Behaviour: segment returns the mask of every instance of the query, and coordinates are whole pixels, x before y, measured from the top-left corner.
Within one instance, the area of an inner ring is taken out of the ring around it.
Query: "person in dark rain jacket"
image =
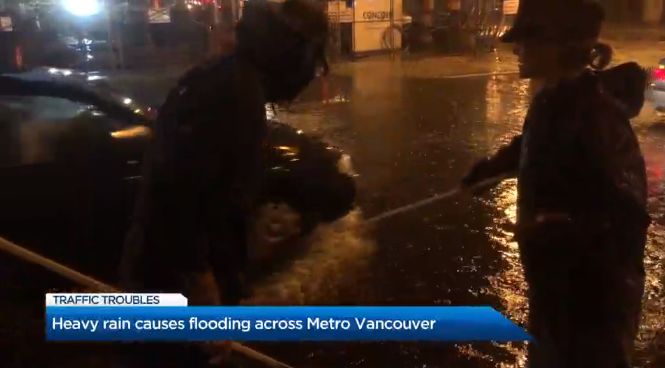
[[[327,37],[327,19],[319,6],[304,0],[287,0],[281,3],[258,0],[248,2],[236,30],[237,44],[233,54],[195,68],[186,74],[168,96],[158,115],[153,140],[147,154],[143,188],[139,197],[132,227],[127,237],[121,268],[121,277],[126,288],[134,290],[182,292],[189,297],[191,304],[236,304],[242,297],[242,274],[246,252],[246,222],[251,213],[254,196],[260,184],[257,179],[266,124],[265,103],[291,101],[314,78],[319,68],[326,69],[324,50]]]
[[[629,120],[641,111],[647,75],[637,64],[627,63],[608,70],[600,70],[610,62],[611,48],[597,42],[604,13],[596,3],[579,0],[523,1],[514,26],[502,39],[514,43],[520,62],[521,77],[537,80],[542,86],[533,99],[524,124],[523,133],[492,157],[477,163],[462,183],[477,193],[484,191],[474,186],[494,177],[517,175],[518,181],[518,219],[516,234],[529,291],[529,330],[535,341],[529,345],[529,365],[533,368],[628,368],[639,323],[644,281],[643,257],[649,218],[646,208],[646,177],[644,160]]]

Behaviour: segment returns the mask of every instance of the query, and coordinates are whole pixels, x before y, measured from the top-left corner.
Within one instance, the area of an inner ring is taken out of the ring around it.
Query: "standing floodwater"
[[[520,131],[532,91],[529,83],[518,79],[516,75],[446,77],[442,71],[451,63],[443,59],[403,62],[380,59],[338,64],[325,89],[318,81],[289,110],[277,109],[277,119],[340,147],[352,156],[353,167],[358,174],[358,209],[336,223],[316,230],[310,240],[314,246],[303,258],[255,286],[254,294],[245,303],[351,305],[491,305],[522,325],[526,320],[527,311],[524,282],[516,244],[513,238],[517,193],[515,180],[506,181],[480,199],[459,196],[369,225],[362,220],[454,188],[476,159],[489,155]],[[291,344],[256,344],[257,348],[297,367],[408,367],[509,368],[525,366],[524,344],[351,343]],[[664,366],[665,282],[665,127],[648,104],[634,123],[647,163],[650,211],[654,221],[650,229],[645,261],[647,276],[642,325],[636,351],[636,368],[660,368]],[[102,367],[99,357],[86,358],[84,351],[92,354],[105,347],[47,346],[67,367]],[[176,73],[160,78],[141,80],[134,89],[122,84],[116,87],[129,95],[157,104]],[[16,309],[16,321],[34,321],[29,325],[14,323],[10,327],[24,332],[42,331],[39,312],[32,317],[30,309]],[[25,357],[43,347],[25,344]],[[21,334],[16,341],[33,341]],[[24,285],[13,283],[18,294]]]
[[[330,82],[333,93],[326,104],[311,101],[321,96],[317,85],[290,112],[280,111],[278,117],[309,133],[318,133],[349,152],[359,173],[360,206],[368,217],[427,197],[458,185],[459,179],[474,161],[490,154],[520,131],[531,94],[529,83],[518,79],[516,75],[466,78],[431,78],[417,72],[417,66],[410,66],[409,77],[395,72],[396,68],[388,63],[373,65],[372,73],[351,72]],[[515,180],[508,180],[480,199],[461,196],[388,219],[375,226],[377,250],[371,262],[369,279],[362,284],[352,283],[346,287],[363,290],[364,298],[354,303],[375,305],[492,305],[519,323],[525,323],[527,310],[524,282],[516,243],[513,238],[517,193]],[[526,362],[523,344],[494,345],[490,344],[457,345],[383,343],[296,347],[279,350],[295,364],[331,367],[349,366],[368,367],[382,366],[419,367],[520,367]],[[665,301],[662,264],[665,260],[663,173],[665,165],[665,133],[651,127],[659,120],[647,104],[642,113],[634,122],[648,166],[651,211],[654,218],[646,253],[647,280],[642,327],[637,347],[638,367],[658,367],[663,361],[663,308]]]

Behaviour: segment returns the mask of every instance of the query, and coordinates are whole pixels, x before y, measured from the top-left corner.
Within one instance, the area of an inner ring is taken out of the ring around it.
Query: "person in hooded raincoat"
[[[152,140],[146,156],[144,179],[132,225],[127,237],[120,272],[124,287],[131,290],[181,292],[188,296],[191,304],[236,304],[243,297],[242,276],[246,253],[246,226],[259,185],[262,146],[266,129],[265,103],[291,101],[310,83],[320,69],[327,70],[324,52],[327,38],[327,18],[319,6],[306,0],[287,0],[281,3],[258,0],[248,2],[236,29],[236,47],[233,53],[195,68],[186,73],[170,93],[159,111]]]
[[[644,160],[629,120],[641,111],[646,81],[646,74],[637,64],[627,63],[608,70],[601,70],[611,59],[611,48],[597,42],[604,14],[596,3],[579,0],[523,1],[513,27],[501,40],[514,43],[520,63],[520,77],[537,80],[541,86],[532,101],[521,134],[491,158],[478,162],[463,180],[464,185],[471,189],[493,177],[518,176],[518,214],[516,236],[528,286],[529,314],[529,330],[534,339],[529,345],[529,366],[533,368],[628,368],[639,324],[644,278],[643,256],[649,219],[646,208],[646,177]]]

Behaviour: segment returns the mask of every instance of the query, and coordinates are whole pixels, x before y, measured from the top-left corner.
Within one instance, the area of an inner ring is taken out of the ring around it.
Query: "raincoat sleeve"
[[[243,208],[250,206],[260,189],[260,181],[263,146],[266,136],[266,120],[265,99],[257,75],[250,70],[248,66],[242,64],[238,66],[238,71],[234,77],[235,103],[235,114],[239,127],[233,143],[234,148],[230,151],[232,155],[231,159],[235,164],[235,183],[234,192],[240,194],[241,198],[238,204]]]
[[[496,173],[492,176],[503,175],[515,175],[518,169],[521,150],[522,136],[520,135],[513,138],[509,144],[501,148],[490,160],[492,164],[496,169]]]
[[[462,180],[463,186],[472,187],[484,181],[495,177],[504,176],[512,176],[516,175],[518,168],[522,142],[522,136],[518,135],[507,145],[498,150],[496,154],[490,158],[481,161],[475,164],[468,175]]]
[[[207,234],[208,246],[217,249],[224,248],[223,257],[236,257],[234,252],[228,253],[232,248],[242,248],[242,241],[237,239],[245,234],[236,234],[244,231],[237,222],[242,220],[251,210],[259,189],[262,157],[262,147],[266,126],[264,101],[258,78],[254,72],[245,65],[238,63],[234,67],[227,86],[227,104],[220,102],[218,109],[209,112],[207,118],[210,129],[202,129],[200,136],[203,142],[198,144],[204,155],[197,161],[201,166],[196,170],[199,177],[202,200],[201,217],[202,231]]]
[[[625,110],[610,97],[599,92],[593,77],[585,77],[572,86],[571,90],[564,88],[557,90],[533,106],[535,119],[529,130],[526,148],[528,152],[521,168],[520,186],[529,189],[521,191],[522,207],[530,209],[524,212],[524,225],[534,225],[547,222],[566,223],[573,224],[587,234],[604,231],[618,214],[627,210],[639,210],[645,206],[645,191],[644,162]]]
[[[617,211],[622,211],[624,216],[630,213],[641,217],[645,215],[646,201],[646,185],[645,164],[635,135],[628,119],[626,104],[622,104],[614,99],[606,98],[595,101],[593,109],[585,109],[584,114],[580,118],[584,121],[579,130],[578,137],[580,144],[587,154],[585,162],[590,172],[595,174],[597,187],[595,191],[600,193],[604,199],[604,206],[600,203],[589,203],[596,208],[610,214]]]
[[[220,171],[210,180],[211,186],[208,190],[204,210],[204,230],[207,235],[209,255],[207,260],[221,286],[221,292],[224,302],[234,304],[244,297],[247,291],[243,276],[247,262],[247,242],[246,238],[251,214],[254,208],[260,189],[263,146],[266,126],[265,115],[265,104],[261,87],[256,73],[247,66],[240,64],[235,70],[231,85],[233,93],[231,97],[232,107],[222,114],[217,115],[221,131],[217,136],[218,157],[219,161],[216,165]]]
[[[210,228],[221,220],[210,217],[219,215],[226,204],[220,192],[229,187],[228,182],[234,176],[229,167],[234,156],[228,152],[238,149],[232,128],[241,125],[235,108],[234,93],[235,86],[232,82],[231,71],[222,71],[190,81],[175,89],[160,111],[150,166],[152,170],[150,183],[151,201],[150,217],[154,245],[159,247],[160,254],[154,255],[164,263],[160,268],[172,266],[174,273],[202,272],[209,268],[210,243]]]
[[[152,161],[151,200],[152,204],[149,221],[154,224],[151,228],[153,246],[159,246],[161,254],[156,254],[152,257],[160,258],[160,262],[166,262],[165,266],[172,265],[174,273],[202,272],[207,268],[207,247],[204,235],[204,207],[206,194],[209,190],[209,184],[214,175],[214,171],[208,158],[213,154],[209,133],[195,121],[190,120],[185,126],[171,126],[172,131],[163,133],[164,137],[156,137],[156,152]]]
[[[564,223],[568,221],[574,208],[580,208],[582,204],[574,199],[587,191],[587,186],[595,186],[586,179],[595,177],[601,163],[588,158],[588,154],[583,152],[590,148],[582,140],[581,135],[585,133],[578,128],[585,124],[589,117],[583,115],[577,105],[566,96],[559,98],[563,94],[558,91],[535,99],[530,109],[524,132],[524,143],[525,154],[521,163],[519,183],[520,188],[521,226],[523,230],[529,229],[534,230],[537,225],[548,222]],[[588,198],[581,198],[582,202]]]

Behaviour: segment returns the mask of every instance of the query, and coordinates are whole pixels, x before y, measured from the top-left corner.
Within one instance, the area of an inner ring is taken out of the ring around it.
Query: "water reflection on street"
[[[512,76],[496,76],[460,79],[399,78],[380,68],[372,73],[333,78],[325,84],[315,83],[300,103],[278,113],[278,117],[311,134],[318,134],[352,154],[355,167],[359,174],[360,206],[368,217],[454,187],[475,160],[490,154],[520,131],[531,94],[529,83]],[[515,180],[508,180],[481,198],[460,197],[390,219],[378,225],[375,230],[377,249],[371,261],[371,278],[346,286],[362,291],[358,304],[395,305],[492,305],[520,324],[526,323],[527,308],[525,286],[516,243],[513,237],[517,194]],[[526,361],[524,344],[482,344],[450,346],[435,344],[385,344],[339,346],[306,345],[290,348],[280,347],[280,354],[296,365],[324,367],[388,367],[523,367]],[[665,129],[654,124],[661,120],[648,105],[634,122],[648,165],[650,210],[655,221],[650,229],[646,258],[647,278],[642,327],[637,348],[637,368],[665,367],[665,293],[663,289],[665,254]]]

